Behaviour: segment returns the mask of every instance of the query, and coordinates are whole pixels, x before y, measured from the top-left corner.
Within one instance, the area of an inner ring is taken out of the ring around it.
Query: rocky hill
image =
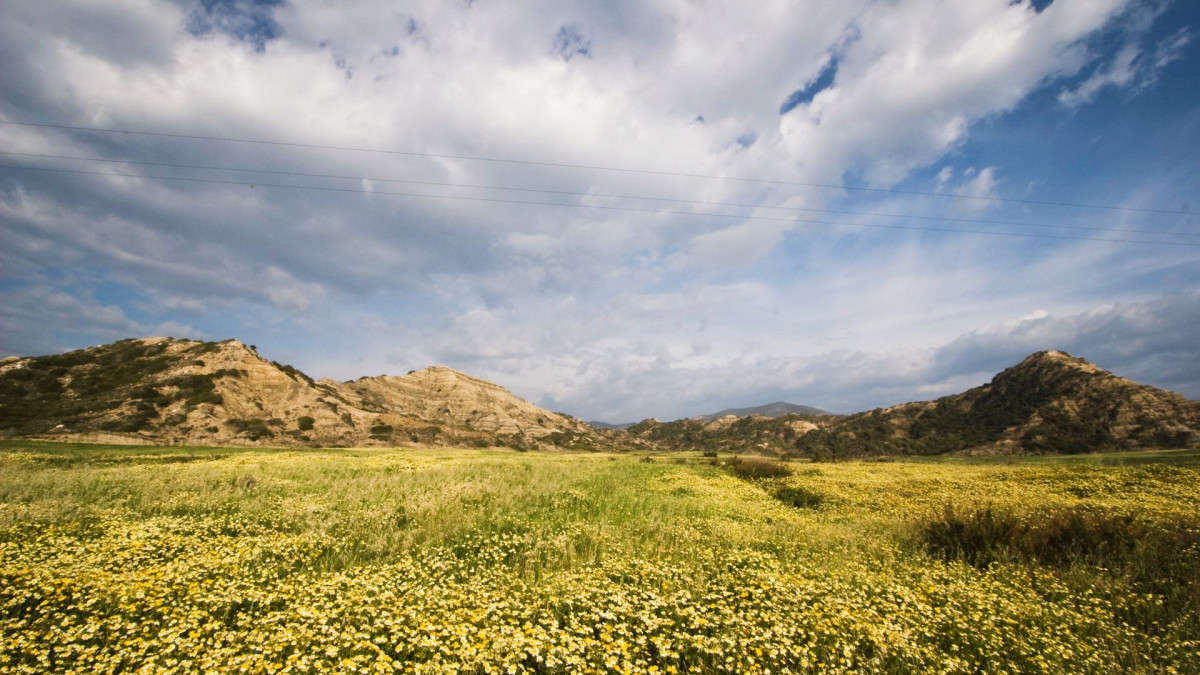
[[[999,373],[986,385],[933,401],[909,403],[845,417],[803,436],[796,445],[796,453],[820,458],[872,454],[935,454],[954,452],[1009,454],[1026,453],[1070,453],[1155,447],[1200,447],[1200,404],[1168,391],[1142,385],[1103,370],[1090,363],[1058,350],[1034,353],[1020,363]]]
[[[802,436],[829,423],[838,417],[827,413],[816,415],[791,414],[774,417],[759,415],[744,416],[728,415],[709,421],[699,418],[693,418],[664,422],[651,418],[629,427],[627,432],[635,437],[667,450],[694,450],[761,454],[796,455],[796,445]]]
[[[649,419],[628,429],[633,435],[669,449],[696,449],[832,459],[880,455],[928,455],[955,452],[1003,454],[1068,453],[1159,447],[1200,447],[1200,404],[1179,395],[1120,378],[1084,360],[1059,351],[1039,352],[997,375],[989,384],[932,401],[910,403],[847,416],[832,415],[723,417],[707,422],[697,419],[663,423]]]
[[[161,338],[133,339],[58,355],[0,360],[0,434],[125,443],[306,446],[423,445],[508,446],[518,448],[620,449],[634,447],[806,456],[820,459],[882,455],[925,455],[952,452],[993,453],[1068,453],[1134,448],[1200,446],[1200,403],[1122,378],[1060,351],[1039,352],[997,375],[989,384],[952,396],[845,416],[825,414],[730,415],[663,422],[648,419],[625,430],[599,430],[569,416],[544,410],[494,384],[439,365],[397,376],[370,377],[348,382],[316,381],[292,367],[263,359],[255,350],[233,339],[217,343]]]
[[[233,339],[218,343],[160,338],[134,339],[53,356],[7,359],[0,363],[0,434],[101,441],[238,445],[327,446],[421,444],[599,449],[612,447],[617,440],[570,417],[540,409],[494,384],[438,365],[400,377],[382,376],[347,382],[317,381],[289,366],[265,360],[253,349]]]

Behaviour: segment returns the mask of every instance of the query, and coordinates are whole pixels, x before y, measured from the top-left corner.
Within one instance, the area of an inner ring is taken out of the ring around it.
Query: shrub
[[[825,501],[825,495],[821,493],[807,488],[795,486],[785,486],[775,491],[774,496],[781,502],[789,506],[802,509],[819,509]]]
[[[250,440],[258,440],[262,438],[270,438],[274,436],[273,432],[269,429],[266,423],[260,419],[230,419],[224,423],[237,431],[237,433],[244,436]]]
[[[919,526],[920,539],[928,552],[943,559],[959,559],[982,568],[999,559],[1023,559],[1053,567],[1066,568],[1075,564],[1093,565],[1124,576],[1133,584],[1158,592],[1163,585],[1190,584],[1200,602],[1200,533],[1195,522],[1146,520],[1132,515],[1078,506],[1052,511],[1021,515],[989,506],[972,509],[958,509],[948,505],[942,512]]]
[[[385,424],[376,424],[370,428],[369,433],[374,438],[385,438],[390,436],[393,431],[393,427]]]
[[[302,431],[308,431],[313,429],[314,425],[314,418],[310,416],[302,416],[297,419],[298,429]]]
[[[1011,552],[1017,541],[1027,533],[1027,526],[1014,513],[995,509],[991,506],[969,510],[960,510],[951,505],[946,505],[939,516],[932,518],[921,526],[920,536],[928,552],[938,557],[949,560],[962,560],[977,567],[986,567],[1006,552]]]
[[[293,379],[298,381],[302,381],[310,385],[314,385],[315,381],[308,375],[289,365],[279,363],[275,361],[269,362],[278,369],[286,374]]]
[[[215,391],[215,374],[192,374],[179,376],[168,381],[164,384],[176,386],[178,389],[177,398],[182,398],[187,406],[192,407],[202,404],[222,405],[223,397]]]
[[[786,477],[793,474],[792,469],[783,463],[776,460],[763,457],[735,457],[726,464],[734,474],[742,478],[751,479]]]

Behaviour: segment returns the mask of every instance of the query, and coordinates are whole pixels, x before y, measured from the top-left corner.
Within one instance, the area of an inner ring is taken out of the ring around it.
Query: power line
[[[718,206],[888,218],[899,218],[975,224],[1067,229],[1087,231],[1178,236],[1200,236],[1200,232],[1177,232],[1161,230],[1132,229],[985,219],[960,218],[941,216],[853,211],[799,207],[773,206],[744,203],[694,200],[638,195],[626,195],[557,190],[400,179],[233,167],[73,156],[0,151],[0,155],[160,167],[265,174],[299,177],[350,180],[366,180],[374,182],[518,192],[633,200],[643,200],[707,206]]]
[[[396,155],[404,156],[550,167],[730,181],[878,193],[958,199],[1046,206],[1069,207],[1115,211],[1175,215],[1191,215],[1188,211],[1152,209],[1072,202],[1063,202],[969,195],[960,195],[899,189],[862,187],[755,178],[629,168],[491,157],[409,151],[360,147],[328,145],[201,135],[100,128],[44,123],[22,122],[0,120],[0,124],[76,131],[249,144]]]
[[[72,174],[89,175],[210,184],[248,186],[252,188],[263,187],[374,195],[381,195],[448,200],[531,205],[672,215],[725,218],[816,225],[849,226],[880,229],[890,229],[1033,238],[1167,246],[1200,247],[1200,244],[1181,242],[1159,242],[1155,241],[1077,237],[1061,235],[939,228],[903,225],[890,225],[752,216],[616,206],[549,202],[479,197],[458,196],[315,186],[308,186],[183,177],[152,176],[147,175],[11,165],[0,165],[0,169],[10,169]]]

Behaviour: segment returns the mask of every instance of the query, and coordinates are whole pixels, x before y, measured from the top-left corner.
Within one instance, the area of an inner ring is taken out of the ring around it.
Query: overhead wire
[[[1064,202],[977,195],[966,195],[888,188],[878,188],[735,176],[728,176],[646,169],[543,161],[388,149],[279,141],[271,140],[174,133],[7,120],[0,120],[0,124],[96,133],[104,133],[193,140],[382,154],[467,161],[511,164],[690,178],[854,191],[1008,203],[1172,215],[1192,215],[1186,210],[1166,210],[1076,202]]]
[[[200,170],[345,180],[365,180],[373,182],[559,195],[586,198],[597,198],[652,201],[704,206],[715,206],[871,217],[912,219],[973,224],[1065,229],[1083,231],[1174,236],[1200,236],[1200,232],[1184,232],[1062,224],[911,214],[873,212],[714,201],[696,200],[640,195],[629,195],[505,186],[441,182],[433,181],[277,170],[267,169],[90,157],[7,151],[0,151],[0,155],[37,158]]]
[[[664,209],[651,209],[623,206],[549,202],[454,195],[443,195],[348,188],[196,178],[192,177],[162,176],[13,165],[0,165],[0,169],[26,170],[70,174],[89,175],[210,184],[247,186],[252,188],[265,187],[343,193],[494,203],[519,204],[670,215],[722,218],[802,224],[857,227],[882,229],[944,232],[983,235],[1134,244],[1160,246],[1200,247],[1200,243],[1172,242],[1087,237],[1047,234],[1006,232],[987,230],[968,230],[907,225],[893,225],[783,218],[748,215],[711,213]]]

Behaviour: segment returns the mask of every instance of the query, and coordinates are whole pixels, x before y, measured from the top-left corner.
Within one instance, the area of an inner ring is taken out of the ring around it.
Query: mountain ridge
[[[569,416],[543,410],[494,383],[440,365],[403,375],[367,377],[347,382],[314,379],[289,365],[267,360],[240,341],[205,342],[167,338],[136,338],[56,355],[11,359],[0,363],[0,430],[10,435],[41,435],[59,438],[162,442],[167,444],[322,446],[422,444],[596,449],[612,447],[613,439]]]
[[[929,401],[917,401],[842,417],[798,441],[798,452],[816,457],[870,454],[940,454],[946,452],[1006,454],[1070,453],[1150,447],[1200,447],[1200,404],[1174,392],[1143,385],[1115,375],[1079,357],[1057,350],[1038,351],[999,373],[989,382],[961,393]]]
[[[674,449],[698,449],[721,452],[747,452],[825,459],[891,455],[927,455],[949,453],[1025,454],[1066,453],[1158,447],[1200,447],[1200,404],[1178,394],[1120,378],[1083,359],[1055,350],[1037,352],[997,374],[988,384],[930,401],[916,401],[853,414],[805,418],[788,414],[779,418],[729,417],[707,422],[697,418],[664,423],[648,419],[628,429],[634,436]]]
[[[814,407],[778,401],[757,406],[742,408],[729,408],[713,413],[693,416],[680,419],[691,419],[709,422],[728,417],[745,417],[757,415],[773,418],[791,414],[813,416],[833,414]],[[599,429],[606,429],[627,430],[639,422],[613,423],[598,421],[587,421],[589,425]]]
[[[1200,404],[1177,394],[1120,378],[1083,359],[1055,350],[1036,352],[979,387],[931,401],[916,401],[849,415],[785,413],[786,409],[816,410],[782,402],[670,422],[647,419],[620,430],[598,429],[569,415],[544,410],[495,383],[443,366],[432,366],[400,376],[380,375],[344,382],[312,378],[291,366],[262,358],[255,348],[234,340],[207,342],[169,338],[136,338],[43,357],[11,357],[0,361],[0,435],[108,442],[214,445],[349,446],[441,445],[604,450],[648,449],[741,452],[827,459],[884,455],[1067,453],[1151,447],[1200,447]],[[778,416],[721,414],[774,409]]]
[[[697,416],[698,419],[709,422],[728,416],[743,417],[758,415],[773,418],[791,414],[815,416],[832,414],[826,411],[811,406],[795,404],[781,401],[744,408],[729,408],[713,413]]]

